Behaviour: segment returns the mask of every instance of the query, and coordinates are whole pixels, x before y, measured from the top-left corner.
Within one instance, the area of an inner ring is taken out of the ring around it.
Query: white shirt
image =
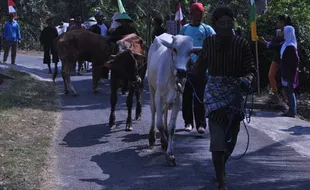
[[[120,27],[120,23],[116,21],[115,20],[117,16],[121,14],[122,13],[116,12],[115,12],[112,18],[112,19],[111,27],[109,28],[116,29],[119,25]]]
[[[105,24],[104,24],[99,25],[98,23],[98,25],[101,29],[101,35],[104,37],[108,36],[107,35],[107,30],[108,30]]]

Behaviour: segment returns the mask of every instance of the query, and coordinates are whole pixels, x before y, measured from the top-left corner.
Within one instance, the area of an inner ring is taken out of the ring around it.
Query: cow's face
[[[138,73],[138,69],[137,60],[144,59],[145,59],[145,57],[141,55],[133,54],[130,50],[127,50],[120,52],[109,61],[104,64],[104,66],[112,70],[123,80],[127,80],[131,81],[134,86],[139,86],[142,82],[140,77]]]
[[[187,65],[189,61],[191,53],[195,50],[193,46],[193,41],[191,37],[187,36],[179,35],[175,35],[177,36],[172,36],[173,40],[172,43],[167,42],[165,41],[161,41],[161,43],[169,49],[171,50],[171,56],[175,69],[174,74],[178,79],[182,79],[186,78],[187,72]]]

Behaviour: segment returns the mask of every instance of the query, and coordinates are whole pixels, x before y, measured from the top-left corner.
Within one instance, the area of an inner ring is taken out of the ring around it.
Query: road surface
[[[57,164],[55,168],[59,180],[53,184],[60,189],[69,190],[144,190],[148,189],[153,190],[161,189],[166,190],[192,190],[215,189],[214,171],[209,150],[209,134],[200,135],[194,130],[190,133],[182,131],[183,121],[180,112],[177,123],[178,132],[175,137],[175,153],[178,167],[167,167],[164,153],[161,151],[158,138],[157,145],[153,150],[148,147],[148,134],[151,117],[149,107],[149,92],[146,84],[143,96],[143,112],[141,121],[134,121],[134,129],[131,133],[124,131],[127,114],[125,100],[125,96],[119,95],[116,114],[117,128],[110,131],[108,124],[110,109],[109,97],[110,91],[108,83],[101,85],[99,94],[92,94],[90,73],[83,76],[72,76],[73,83],[80,97],[73,97],[62,94],[63,86],[62,80],[58,78],[59,93],[62,104],[61,121],[55,137],[54,151]],[[227,165],[228,181],[229,190],[250,190],[293,189],[306,190],[310,189],[310,124],[304,121],[278,117],[276,114],[261,112],[257,112],[249,127],[250,139],[250,145],[246,156],[239,160],[230,160]],[[17,62],[19,70],[25,69],[44,78],[50,78],[45,67],[43,66],[41,57],[20,55]],[[247,139],[244,127],[240,132],[236,149],[233,155],[240,155],[246,147]]]

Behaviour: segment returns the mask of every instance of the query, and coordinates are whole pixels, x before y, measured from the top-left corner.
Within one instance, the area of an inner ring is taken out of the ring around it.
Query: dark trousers
[[[50,65],[51,61],[51,53],[52,55],[52,62],[54,63],[58,63],[59,61],[59,59],[56,51],[54,46],[52,45],[45,45],[43,46],[44,50],[44,56],[43,63],[46,64]]]
[[[104,66],[101,70],[101,76],[100,74],[101,78],[106,79],[108,79],[109,71],[109,69],[105,67]]]
[[[10,49],[11,49],[11,63],[14,64],[15,62],[16,56],[17,46],[17,42],[9,42],[4,40],[4,54],[3,61],[6,62],[7,60]]]
[[[196,93],[196,94],[201,101],[203,101],[205,87],[206,83],[204,82],[204,78],[203,80],[199,80],[197,76],[193,75],[189,77],[185,85],[182,102],[182,113],[185,124],[185,125],[190,124],[194,125],[193,124],[193,119],[195,116],[195,120],[196,128],[202,127],[206,128],[205,109],[203,103],[199,102],[194,94],[194,88]],[[194,101],[194,107],[193,105],[193,100]]]
[[[3,44],[3,40],[1,35],[0,38],[0,56],[1,54]]]

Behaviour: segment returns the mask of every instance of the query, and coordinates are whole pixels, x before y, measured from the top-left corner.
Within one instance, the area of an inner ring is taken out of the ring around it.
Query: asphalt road
[[[54,184],[61,189],[68,190],[99,190],[103,189],[112,190],[144,190],[148,189],[179,190],[191,190],[216,189],[214,178],[214,171],[209,150],[209,134],[200,135],[194,130],[190,133],[179,130],[183,128],[183,120],[180,112],[177,123],[178,132],[175,137],[175,154],[178,166],[174,167],[167,167],[164,153],[160,150],[159,139],[156,140],[157,145],[153,150],[148,147],[148,132],[150,127],[151,117],[149,107],[149,95],[147,85],[145,85],[142,119],[141,121],[134,121],[134,129],[131,133],[124,130],[127,114],[125,96],[119,94],[116,112],[117,129],[110,130],[108,124],[110,109],[109,97],[110,91],[108,83],[101,85],[99,94],[93,94],[91,87],[91,77],[88,73],[83,76],[77,76],[71,77],[74,85],[80,97],[73,97],[62,94],[63,87],[62,80],[58,77],[58,84],[62,105],[61,122],[55,138],[55,153],[57,157],[57,165],[56,169],[60,181]],[[268,135],[266,130],[257,130],[257,126],[265,121],[261,119],[257,123],[253,117],[253,127],[249,127],[250,137],[250,145],[247,155],[240,160],[229,160],[227,167],[229,189],[241,190],[298,189],[306,190],[310,189],[310,158],[301,155],[293,148],[280,141],[276,141]],[[27,66],[45,77],[47,70],[42,68],[41,58],[30,56],[20,56],[17,64]],[[242,154],[246,146],[247,138],[244,127],[240,132],[238,141],[234,155]],[[133,108],[133,118],[135,112]]]

